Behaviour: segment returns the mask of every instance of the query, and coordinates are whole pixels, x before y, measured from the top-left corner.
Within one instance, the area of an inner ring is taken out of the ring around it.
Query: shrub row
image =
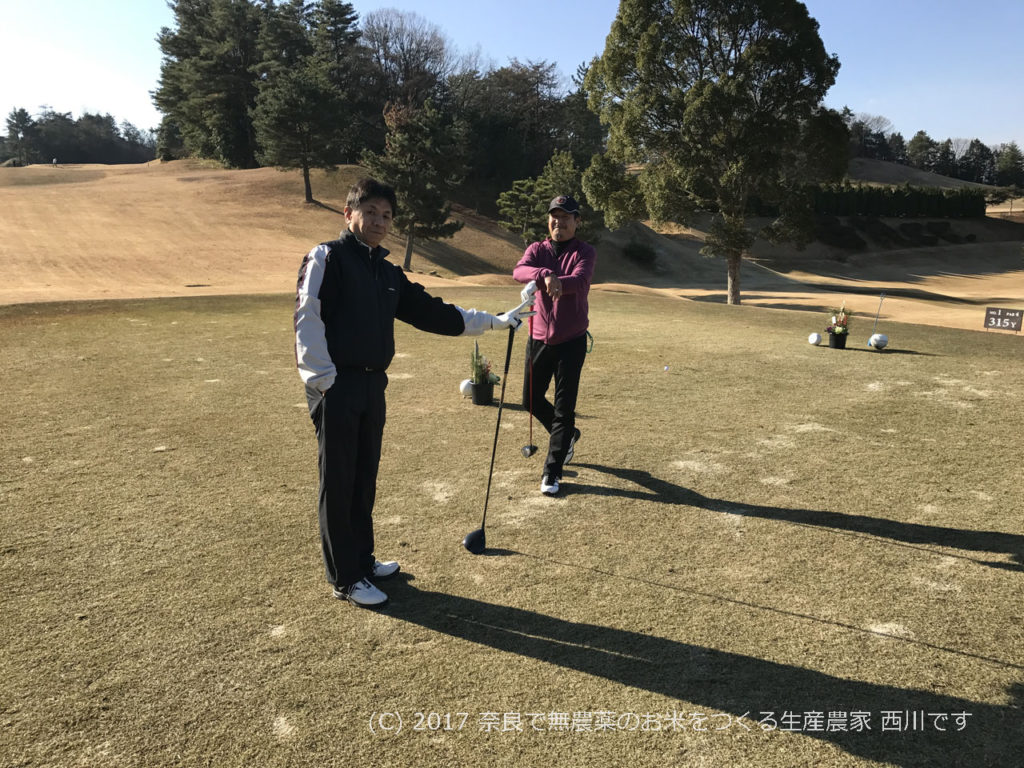
[[[838,217],[831,215],[818,215],[815,221],[815,238],[824,244],[848,250],[860,250],[866,247],[868,239],[883,247],[906,248],[937,245],[941,240],[954,244],[971,243],[976,241],[975,234],[958,235],[948,221],[902,222],[895,228],[874,216],[850,216],[845,225]]]
[[[929,187],[888,187],[834,185],[816,188],[814,195],[815,213],[834,216],[962,218],[985,216],[986,208],[984,191],[970,188],[945,189]]]

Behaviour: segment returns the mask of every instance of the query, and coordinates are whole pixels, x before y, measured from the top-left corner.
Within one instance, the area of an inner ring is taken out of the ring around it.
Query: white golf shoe
[[[380,608],[388,602],[388,596],[365,578],[347,587],[334,587],[334,596],[339,599],[344,599],[357,606],[367,608]]]
[[[542,493],[548,496],[554,496],[558,494],[560,490],[560,478],[544,474],[540,487]]]
[[[396,575],[400,570],[400,566],[398,562],[394,561],[383,562],[375,560],[370,577],[375,580],[386,580]]]

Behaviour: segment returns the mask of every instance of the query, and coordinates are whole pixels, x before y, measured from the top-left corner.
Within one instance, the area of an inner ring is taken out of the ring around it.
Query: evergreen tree
[[[6,120],[7,134],[7,150],[18,163],[23,166],[35,161],[37,155],[34,147],[35,133],[35,122],[29,113],[23,108],[14,108],[9,114]]]
[[[468,173],[458,192],[461,200],[479,210],[493,211],[494,202],[500,192],[509,188],[514,180],[538,176],[554,151],[559,148],[581,153],[586,145],[581,141],[561,141],[566,132],[560,129],[566,116],[558,92],[558,80],[554,64],[545,62],[524,64],[514,59],[510,64],[484,74],[464,73],[451,82],[451,99],[453,107],[465,122],[473,141],[467,148]]]
[[[868,133],[866,123],[852,117],[852,112],[849,117],[845,120],[849,131],[849,147],[850,157],[865,157],[865,140]],[[847,113],[849,112],[848,108],[845,108]]]
[[[180,130],[177,125],[172,119],[165,115],[162,119],[156,135],[156,147],[157,157],[164,161],[179,159],[186,156],[187,151],[184,145]]]
[[[125,120],[119,126],[111,114],[104,115],[85,113],[77,120],[73,120],[70,113],[59,113],[44,105],[40,115],[35,119],[24,109],[13,109],[7,120],[8,136],[5,150],[21,163],[48,162],[54,157],[65,163],[89,163],[108,164],[145,162],[154,158],[155,142],[151,132],[141,131]]]
[[[394,186],[397,193],[398,210],[394,220],[397,231],[406,237],[404,269],[410,270],[415,238],[432,239],[449,238],[462,228],[463,223],[451,220],[450,192],[461,180],[464,170],[462,159],[464,139],[458,127],[428,101],[420,108],[403,105],[392,105],[384,115],[388,130],[384,151],[379,154],[368,151],[364,153],[362,162],[372,175]]]
[[[37,145],[37,153],[41,160],[56,158],[65,163],[75,163],[84,162],[78,126],[70,113],[58,113],[48,108],[42,112],[36,125]],[[99,162],[117,162],[113,159],[105,158]]]
[[[536,186],[536,178],[515,180],[511,189],[500,194],[497,200],[498,212],[502,218],[499,222],[503,228],[519,234],[525,245],[543,237],[543,231],[538,231],[537,223],[543,214],[543,208],[539,203]]]
[[[591,67],[585,82],[591,105],[609,128],[608,159],[584,174],[584,188],[604,191],[608,198],[592,200],[610,218],[621,219],[621,212],[608,210],[615,204],[632,211],[636,201],[617,196],[634,185],[624,173],[618,186],[610,182],[607,170],[637,162],[643,168],[635,186],[649,215],[656,220],[681,219],[698,206],[716,211],[704,251],[727,259],[728,303],[740,303],[739,265],[757,233],[776,238],[804,231],[810,210],[810,196],[800,192],[807,184],[830,178],[846,167],[848,132],[839,114],[822,108],[822,99],[835,80],[840,62],[825,52],[816,23],[798,0],[765,2],[726,0],[622,0],[602,55]],[[781,206],[785,219],[769,230],[753,230],[747,223],[747,210],[753,199]]]
[[[367,48],[360,44],[360,34],[357,27],[358,17],[351,4],[340,0],[318,0],[313,7],[313,52],[327,69],[328,79],[341,92],[343,116],[343,129],[337,139],[341,162],[356,163],[363,150],[383,147],[383,112],[386,104],[375,88],[378,81]]]
[[[333,22],[343,18],[354,24],[356,18],[349,5],[332,4],[333,15],[326,18],[333,27],[318,35],[317,17],[304,0],[292,0],[275,8],[267,7],[258,43],[263,59],[258,68],[260,78],[253,116],[253,122],[260,147],[257,157],[261,164],[302,169],[306,203],[314,202],[310,178],[310,168],[332,169],[343,156],[347,138],[352,132],[346,117],[343,91],[334,79],[345,60],[344,44],[352,51],[358,34],[348,35]]]
[[[995,183],[995,162],[992,150],[978,139],[973,139],[959,162],[960,178],[977,183],[990,184]]]
[[[953,150],[951,139],[947,139],[937,146],[935,154],[935,161],[933,170],[937,173],[946,176],[955,177],[957,173],[957,162]]]
[[[555,151],[538,178],[515,181],[511,189],[499,195],[497,202],[499,212],[505,218],[500,222],[503,227],[520,235],[525,244],[543,239],[548,235],[547,220],[548,206],[554,197],[565,194],[574,197],[580,205],[582,224],[578,232],[579,237],[594,242],[596,234],[604,223],[603,217],[588,205],[588,199],[583,189],[582,174],[569,151]]]
[[[248,0],[170,0],[177,24],[175,29],[163,28],[158,37],[163,59],[158,87],[154,94],[154,101],[159,110],[176,125],[188,153],[201,157],[213,158],[231,167],[254,167],[256,163],[256,143],[251,116],[257,94],[256,69],[259,59],[257,44],[262,13]]]
[[[329,80],[340,92],[343,103],[343,129],[337,141],[341,162],[357,163],[363,149],[378,150],[382,148],[385,129],[383,114],[386,102],[379,88],[380,75],[375,70],[367,48],[361,44],[361,34],[357,26],[358,16],[350,3],[339,0],[319,0],[313,8],[314,51],[327,68]]]
[[[358,16],[351,3],[340,0],[319,0],[312,8],[314,47],[318,54],[326,60],[332,69],[332,77],[338,78],[347,76],[350,68],[353,48],[359,41],[360,33],[357,26]]]
[[[1010,143],[1001,145],[995,153],[995,170],[996,184],[1003,187],[1024,186],[1024,156],[1016,143],[1011,141]]]
[[[864,156],[870,158],[885,161],[892,161],[893,153],[887,138],[882,131],[868,133],[864,138]]]
[[[919,130],[907,144],[907,159],[910,166],[921,170],[930,171],[934,170],[937,158],[937,145],[924,130]]]
[[[567,151],[571,154],[573,162],[580,168],[586,167],[593,156],[602,151],[604,145],[605,131],[598,117],[588,106],[586,92],[583,85],[588,69],[587,65],[581,64],[572,79],[573,87],[561,100],[556,120],[552,127],[556,149]]]
[[[901,133],[895,132],[888,136],[888,143],[891,157],[891,161],[900,164],[908,164],[906,143]]]

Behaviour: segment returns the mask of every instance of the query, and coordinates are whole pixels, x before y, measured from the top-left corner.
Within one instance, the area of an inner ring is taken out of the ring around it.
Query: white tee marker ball
[[[876,333],[871,336],[869,340],[868,345],[879,350],[885,348],[888,343],[888,335]]]
[[[460,392],[463,397],[467,397],[471,396],[472,392],[472,383],[471,379],[464,379],[460,384],[459,388]]]
[[[818,333],[811,333],[808,337],[808,342],[812,345],[817,345],[821,342],[822,336]]]

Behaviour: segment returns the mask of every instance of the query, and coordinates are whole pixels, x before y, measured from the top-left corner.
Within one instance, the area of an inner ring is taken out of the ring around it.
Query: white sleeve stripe
[[[295,339],[296,361],[300,375],[305,384],[320,391],[326,391],[333,383],[336,376],[336,369],[328,351],[325,326],[320,314],[321,307],[319,293],[323,282],[329,249],[324,245],[319,245],[307,254],[300,269],[297,291],[295,318]]]

